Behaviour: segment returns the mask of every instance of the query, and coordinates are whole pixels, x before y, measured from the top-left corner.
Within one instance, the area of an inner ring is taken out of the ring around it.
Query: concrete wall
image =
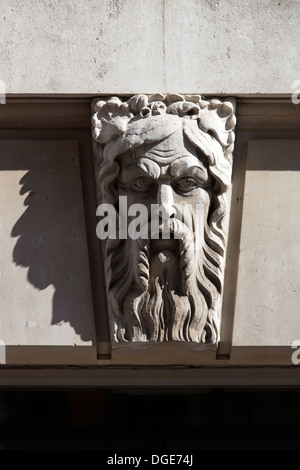
[[[291,94],[293,81],[300,79],[300,31],[299,0],[246,0],[239,2],[231,0],[120,0],[0,0],[0,80],[4,81],[8,94],[72,94],[176,92],[225,94]]]

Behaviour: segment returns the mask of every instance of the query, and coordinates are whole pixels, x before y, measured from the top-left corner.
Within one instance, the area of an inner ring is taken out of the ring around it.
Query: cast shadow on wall
[[[55,289],[52,302],[52,315],[51,324],[56,325],[68,322],[83,341],[90,341],[94,339],[92,303],[87,248],[80,182],[80,178],[74,176],[78,170],[72,169],[72,165],[79,165],[76,157],[67,155],[69,170],[66,171],[66,162],[52,160],[42,157],[34,159],[40,161],[27,171],[20,181],[21,188],[19,194],[25,197],[24,203],[26,210],[13,226],[11,233],[11,237],[18,237],[13,252],[13,260],[15,264],[28,269],[27,279],[37,290],[43,290],[52,285]],[[24,170],[24,165],[18,166],[16,161],[10,165],[9,170]]]

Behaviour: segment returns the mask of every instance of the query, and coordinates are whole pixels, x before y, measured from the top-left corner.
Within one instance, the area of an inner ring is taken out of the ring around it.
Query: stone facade
[[[182,0],[89,0],[44,1],[26,0],[1,0],[0,37],[2,48],[0,55],[2,80],[7,83],[7,93],[18,94],[92,95],[105,94],[109,95],[164,92],[197,93],[218,95],[281,94],[291,94],[292,83],[299,78],[299,0],[245,0],[239,4],[233,0],[185,0],[183,8]]]
[[[115,368],[120,366],[119,385],[168,382],[174,385],[225,383],[229,373],[237,383],[248,380],[248,366],[254,370],[251,383],[300,383],[298,368],[300,339],[299,306],[299,150],[300,146],[299,5],[298,0],[275,1],[186,0],[184,10],[180,0],[121,0],[46,2],[3,0],[1,9],[0,146],[1,209],[0,214],[2,249],[0,260],[0,363],[5,366],[0,377],[6,386],[16,381],[13,366],[27,366],[20,375],[31,383],[35,366],[44,367],[41,378],[49,366],[78,366],[70,380],[111,385],[116,378]],[[100,222],[104,215],[96,209],[102,204],[111,204],[120,218],[118,198],[127,196],[131,205],[161,203],[173,226],[171,240],[158,239],[148,245],[132,239],[122,251],[117,238],[99,243]],[[170,209],[177,205],[177,217],[190,196],[190,221],[199,220],[197,256],[184,249]],[[145,172],[144,178],[128,177],[128,170]],[[164,376],[147,366],[165,366]],[[82,366],[90,367],[90,379],[78,368]],[[256,366],[271,367],[263,377]],[[142,374],[131,374],[130,366],[139,367]],[[50,373],[53,383],[66,378]],[[197,203],[202,207],[202,215],[195,217]]]

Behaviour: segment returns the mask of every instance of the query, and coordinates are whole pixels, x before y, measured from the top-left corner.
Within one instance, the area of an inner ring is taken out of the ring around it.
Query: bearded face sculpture
[[[112,338],[113,342],[143,342],[182,341],[200,343],[214,343],[218,341],[228,217],[228,188],[230,184],[235,121],[233,100],[206,100],[197,95],[186,97],[179,95],[135,95],[126,102],[116,98],[95,102],[93,121],[94,129],[96,169],[99,204],[112,204],[118,215],[116,237],[108,237],[103,242],[107,291]],[[146,209],[145,216],[139,219],[139,236],[123,236],[124,230],[121,220],[132,221],[133,207]],[[121,199],[126,200],[127,214],[122,218]]]

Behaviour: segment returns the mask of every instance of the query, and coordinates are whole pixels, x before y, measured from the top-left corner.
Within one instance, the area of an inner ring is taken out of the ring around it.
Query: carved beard
[[[106,273],[108,293],[113,315],[113,337],[116,342],[159,341],[180,341],[217,343],[218,319],[218,306],[221,288],[220,255],[211,248],[209,241],[211,230],[206,222],[204,228],[204,236],[196,233],[193,239],[188,227],[177,219],[168,219],[172,240],[106,240]],[[180,234],[181,239],[174,239],[174,234]]]

